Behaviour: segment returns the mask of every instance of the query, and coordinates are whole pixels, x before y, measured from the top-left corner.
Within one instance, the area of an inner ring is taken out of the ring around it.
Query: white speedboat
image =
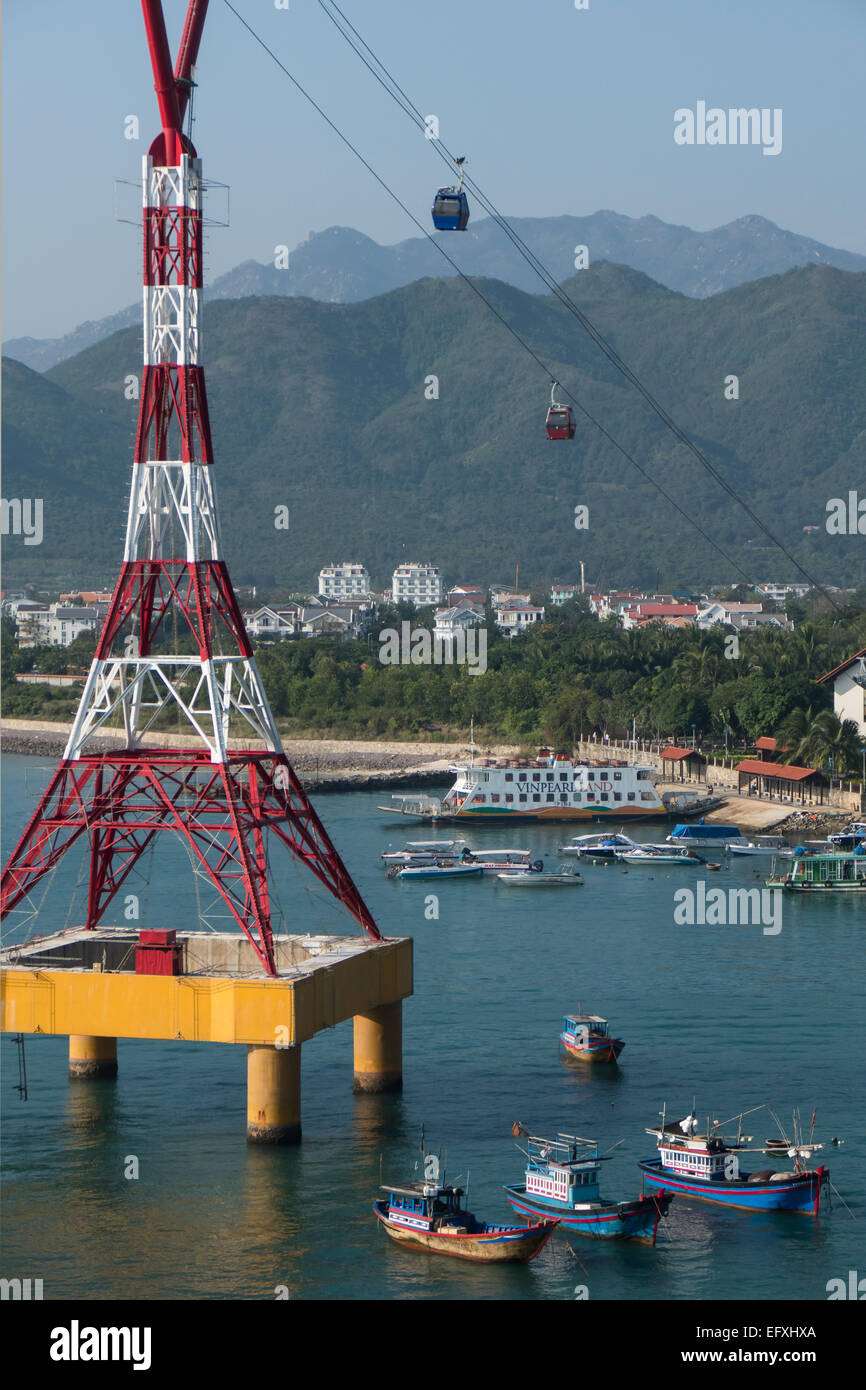
[[[519,887],[579,886],[583,884],[583,877],[575,871],[553,872],[546,873],[542,871],[531,869],[512,873],[500,873],[496,876],[498,881],[508,886]]]
[[[637,843],[628,836],[618,832],[606,832],[601,834],[591,834],[574,837],[569,844],[559,847],[559,853],[594,859],[614,859],[619,851],[637,848]]]
[[[688,866],[700,866],[706,862],[699,856],[690,852],[679,851],[669,847],[639,846],[632,850],[626,850],[617,855],[618,861],[630,864],[647,865],[677,864]]]
[[[793,849],[781,836],[773,835],[756,835],[754,840],[742,845],[734,843],[730,843],[725,846],[726,850],[730,855],[745,857],[767,855],[774,855],[780,858],[793,858]]]
[[[455,862],[447,863],[442,862],[434,864],[421,866],[413,865],[402,866],[394,865],[388,870],[388,878],[409,879],[453,878],[473,876],[480,877],[483,871],[479,865],[466,865]]]

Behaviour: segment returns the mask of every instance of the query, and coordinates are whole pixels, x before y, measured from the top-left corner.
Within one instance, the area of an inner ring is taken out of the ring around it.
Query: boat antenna
[[[469,745],[470,759],[470,766],[474,766],[475,751],[477,751],[474,736],[474,716],[471,716],[470,721],[470,741]]]
[[[611,1152],[625,1142],[625,1137],[610,1147],[605,1153],[606,1154]]]

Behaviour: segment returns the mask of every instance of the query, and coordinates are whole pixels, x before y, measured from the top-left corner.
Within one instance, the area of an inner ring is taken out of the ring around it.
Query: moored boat
[[[597,1063],[615,1063],[625,1045],[624,1041],[609,1034],[607,1021],[601,1017],[578,1012],[564,1017],[560,1039],[568,1055],[581,1061]]]
[[[726,842],[725,851],[735,857],[748,857],[774,855],[779,858],[793,858],[793,849],[781,836],[773,835],[756,835],[753,841],[748,841],[744,844]]]
[[[522,1215],[533,1220],[555,1218],[561,1231],[594,1239],[616,1239],[654,1245],[659,1220],[671,1201],[670,1194],[642,1195],[633,1201],[615,1202],[600,1198],[598,1176],[604,1156],[599,1157],[597,1141],[561,1134],[550,1140],[531,1136],[517,1122],[511,1131],[527,1139],[525,1180],[522,1185],[505,1188],[506,1197],[512,1207]]]
[[[630,864],[645,865],[679,864],[693,867],[702,865],[706,862],[698,855],[686,850],[678,850],[668,847],[647,846],[638,846],[634,849],[619,852],[616,857],[618,861]]]
[[[445,1183],[444,1169],[440,1178],[440,1158],[434,1154],[423,1154],[423,1179],[401,1185],[383,1184],[382,1190],[389,1195],[373,1204],[374,1213],[389,1236],[406,1249],[422,1250],[479,1262],[525,1262],[531,1260],[544,1246],[555,1228],[555,1217],[546,1217],[528,1226],[498,1225],[478,1220],[464,1205],[464,1188]]]
[[[769,887],[782,887],[788,891],[824,895],[834,893],[861,893],[866,898],[866,846],[860,844],[853,852],[830,850],[824,852],[820,850],[810,851],[800,845],[795,849],[789,873],[784,874],[773,873],[767,882]]]
[[[483,871],[480,865],[463,864],[459,862],[438,862],[428,865],[392,865],[388,870],[388,877],[401,880],[424,879],[436,878],[481,877]]]
[[[678,1123],[667,1123],[663,1112],[661,1126],[645,1131],[657,1139],[659,1158],[639,1162],[645,1188],[675,1194],[689,1200],[703,1201],[736,1209],[756,1211],[786,1211],[817,1214],[822,1190],[830,1180],[827,1168],[807,1169],[804,1160],[823,1145],[796,1145],[793,1150],[794,1169],[782,1171],[763,1169],[750,1172],[741,1171],[739,1153],[762,1151],[748,1148],[749,1139],[741,1135],[741,1116],[736,1139],[726,1138],[718,1124],[708,1122],[704,1132],[700,1133],[694,1112]]]
[[[560,846],[559,850],[561,854],[571,855],[592,860],[614,860],[617,856],[618,851],[629,850],[637,847],[637,842],[622,833],[606,833],[575,836],[567,845]]]
[[[569,870],[558,872],[544,872],[543,867],[537,868],[533,867],[528,869],[511,872],[501,872],[497,874],[497,881],[505,885],[513,887],[525,887],[582,886],[583,878],[579,873]],[[538,865],[543,862],[537,861]]]
[[[744,846],[750,843],[736,826],[706,823],[703,818],[695,824],[683,823],[677,824],[671,834],[667,836],[667,844],[694,849],[707,848],[723,849],[728,845]]]

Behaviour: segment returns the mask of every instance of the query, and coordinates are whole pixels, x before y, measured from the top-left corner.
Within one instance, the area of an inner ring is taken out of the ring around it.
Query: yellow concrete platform
[[[20,948],[7,948],[0,958],[0,1026],[4,1031],[289,1046],[298,1044],[347,1019],[402,1000],[412,994],[412,939],[404,937],[375,943],[359,937],[283,936],[274,938],[279,978],[265,977],[246,938],[238,935],[178,932],[185,972],[178,976],[137,975],[134,970],[136,931],[119,928],[105,931],[59,933]]]

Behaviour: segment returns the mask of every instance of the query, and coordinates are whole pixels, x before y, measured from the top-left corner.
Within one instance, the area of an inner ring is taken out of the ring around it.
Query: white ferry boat
[[[654,784],[655,768],[609,763],[592,766],[573,763],[570,758],[543,747],[535,759],[470,759],[469,763],[452,765],[457,780],[443,799],[434,806],[428,797],[423,808],[417,805],[419,798],[393,798],[406,803],[403,814],[444,822],[521,820],[525,821],[622,820],[662,817],[668,814]]]

